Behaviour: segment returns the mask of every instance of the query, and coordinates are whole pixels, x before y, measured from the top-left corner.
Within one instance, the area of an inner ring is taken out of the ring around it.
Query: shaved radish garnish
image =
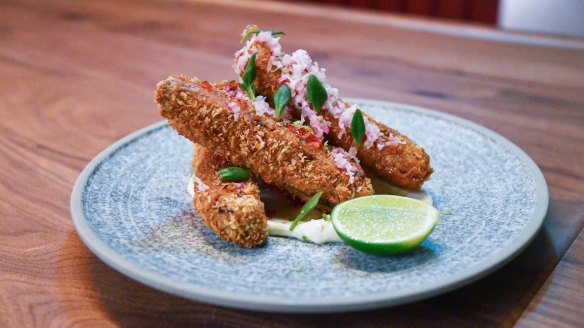
[[[195,175],[193,175],[193,179],[196,184],[197,190],[200,192],[204,192],[208,190],[210,188],[206,184]]]

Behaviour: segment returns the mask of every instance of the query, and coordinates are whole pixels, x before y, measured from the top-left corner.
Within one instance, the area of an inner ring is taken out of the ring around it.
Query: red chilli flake
[[[303,128],[298,128],[293,125],[288,125],[287,128],[292,132],[299,138],[303,140],[308,144],[313,144],[321,148],[323,144],[323,140],[319,138],[314,134]]]
[[[288,129],[295,134],[298,138],[302,138],[308,132],[306,129],[298,128],[293,125],[288,125]]]
[[[206,90],[210,92],[213,90],[213,86],[207,81],[203,81],[200,83],[202,87]]]
[[[238,100],[239,105],[240,103],[240,108],[244,110],[250,109],[249,108],[250,104],[246,101]]]
[[[229,166],[230,164],[230,163],[225,157],[218,155],[214,154],[213,158],[214,162],[218,164],[219,166],[223,168]]]
[[[308,143],[312,143],[317,144],[320,148],[323,144],[323,140],[319,138],[315,135],[311,133],[311,134],[307,135],[309,136],[304,140]]]

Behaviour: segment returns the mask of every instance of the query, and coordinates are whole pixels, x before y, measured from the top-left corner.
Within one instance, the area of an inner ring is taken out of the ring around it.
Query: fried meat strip
[[[228,162],[202,146],[195,144],[193,161],[192,165],[195,176],[193,206],[201,216],[205,224],[223,240],[234,243],[240,246],[249,248],[259,246],[267,240],[267,219],[264,209],[264,205],[261,201],[259,187],[253,180],[249,179],[244,182],[222,182],[219,178],[217,171],[228,166]]]
[[[352,197],[369,195],[373,193],[371,182],[365,175],[359,164],[348,158],[346,153],[340,154],[334,150],[329,153],[322,145],[322,140],[315,142],[310,133],[301,133],[294,125],[287,121],[279,121],[267,114],[258,113],[258,103],[247,99],[236,99],[226,91],[217,91],[209,82],[193,80],[182,76],[173,76],[158,83],[155,95],[155,99],[159,106],[160,113],[179,133],[195,143],[201,144],[215,153],[225,158],[234,165],[250,169],[253,174],[265,182],[287,191],[304,202],[318,192],[322,191],[321,204],[330,207]]]
[[[373,143],[367,144],[367,139],[370,135],[364,136],[365,144],[358,147],[357,156],[363,166],[390,183],[403,188],[415,190],[420,188],[423,183],[429,178],[433,170],[430,166],[430,158],[423,148],[419,146],[407,137],[368,116],[363,114],[365,121],[371,124],[367,128],[373,130],[379,130],[377,139]],[[271,101],[276,91],[284,84],[288,84],[292,92],[292,114],[297,120],[303,115],[302,110],[295,98],[295,93],[303,92],[306,96],[306,89],[298,88],[298,84],[291,85],[289,78],[292,73],[299,71],[297,66],[303,62],[281,52],[277,37],[271,37],[265,34],[251,37],[243,49],[236,53],[236,72],[241,74],[246,61],[251,53],[257,52],[256,63],[257,74],[255,84],[257,92]],[[325,135],[331,144],[342,148],[348,151],[354,144],[353,139],[348,127],[353,112],[342,114],[351,109],[351,105],[336,97],[332,100],[329,92],[329,99],[335,111],[324,105],[319,114],[329,125],[330,130]],[[301,59],[307,58],[309,65],[314,65],[308,55],[301,50],[304,55]],[[249,26],[244,33],[250,30],[257,29],[257,26]],[[314,64],[315,70],[319,72],[318,66]],[[324,69],[320,73],[324,78]],[[287,74],[283,74],[283,70],[287,70]]]

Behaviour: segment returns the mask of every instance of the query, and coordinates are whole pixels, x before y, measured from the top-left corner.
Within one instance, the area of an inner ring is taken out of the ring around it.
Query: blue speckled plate
[[[421,246],[410,253],[393,257],[380,257],[364,254],[343,244],[316,245],[290,239],[271,237],[265,248],[239,249],[220,240],[208,230],[192,207],[185,187],[190,176],[191,143],[179,135],[165,123],[156,124],[136,132],[113,144],[89,163],[76,182],[70,201],[73,221],[82,241],[102,260],[124,274],[154,288],[199,301],[239,308],[283,312],[333,312],[374,308],[405,303],[439,294],[471,282],[491,272],[511,259],[529,244],[542,224],[548,205],[548,192],[544,177],[534,162],[520,149],[494,132],[465,120],[438,112],[406,105],[368,100],[352,100],[373,117],[400,130],[425,148],[430,155],[435,172],[423,189],[431,194],[438,209],[451,211],[453,215],[443,216],[432,234]]]

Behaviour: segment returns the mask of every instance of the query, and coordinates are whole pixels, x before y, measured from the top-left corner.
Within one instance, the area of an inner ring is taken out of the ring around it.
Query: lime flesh
[[[407,251],[420,245],[433,230],[438,221],[439,213],[434,207],[418,200],[399,196],[387,195],[374,195],[352,199],[338,205],[331,212],[331,218],[334,228],[342,239],[351,246],[364,252],[379,255],[391,255]]]

